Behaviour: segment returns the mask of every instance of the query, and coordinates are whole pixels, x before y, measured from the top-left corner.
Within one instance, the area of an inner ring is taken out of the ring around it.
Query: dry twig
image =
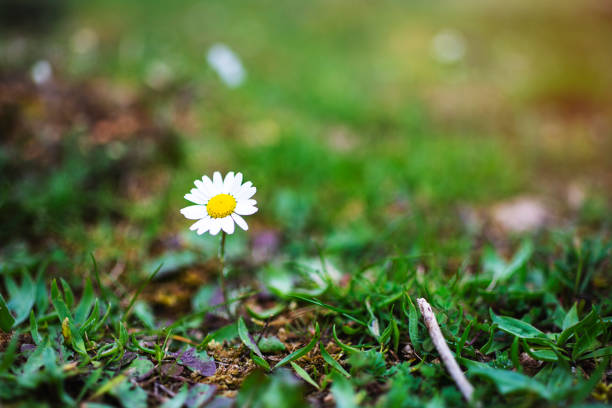
[[[474,389],[467,379],[454,358],[442,334],[434,314],[430,305],[424,298],[418,298],[417,302],[426,325],[429,331],[430,336],[438,352],[448,371],[466,400],[470,402]]]

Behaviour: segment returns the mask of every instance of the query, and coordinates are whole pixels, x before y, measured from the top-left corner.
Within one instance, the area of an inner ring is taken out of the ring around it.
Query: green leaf
[[[60,278],[60,282],[61,282],[64,293],[64,297],[66,305],[70,309],[73,307],[74,303],[74,295],[70,286],[63,278]]]
[[[338,313],[347,318],[361,325],[365,327],[369,326],[365,322],[350,314],[353,311],[349,310],[340,308],[321,302],[317,299],[305,297],[300,295],[290,295],[297,299],[302,300],[333,311]]]
[[[101,319],[99,319],[90,332],[94,333],[98,332],[103,325],[104,325],[106,321],[109,316],[112,309],[112,304],[108,303],[104,314]]]
[[[399,349],[399,345],[400,335],[399,328],[397,322],[393,316],[393,314],[391,318],[392,335],[393,347],[393,351],[397,354]]]
[[[79,330],[81,334],[82,335],[89,334],[89,330],[96,324],[97,320],[99,317],[99,306],[98,299],[95,299],[93,309],[88,318],[82,325],[80,329]]]
[[[268,362],[257,355],[252,351],[251,350],[250,355],[252,360],[259,366],[263,368],[267,371],[270,371],[270,366]]]
[[[612,355],[612,346],[607,346],[609,347],[604,347],[585,355],[581,356],[578,360],[583,360],[593,358],[598,358]]]
[[[259,349],[264,353],[275,353],[287,350],[285,346],[276,336],[271,336],[269,337],[263,337],[259,340],[258,345]]]
[[[279,303],[275,306],[266,310],[258,312],[254,311],[250,307],[246,306],[247,313],[253,317],[260,320],[266,320],[275,316],[282,312],[285,308],[285,305]]]
[[[241,340],[244,344],[258,356],[265,361],[265,358],[261,352],[258,347],[252,339],[249,333],[243,318],[241,316],[238,321],[238,333]]]
[[[7,286],[9,297],[7,304],[9,308],[15,315],[15,320],[12,327],[16,327],[28,318],[36,300],[36,288],[33,281],[28,273],[24,273],[21,286],[17,286],[15,282],[7,276],[5,279]]]
[[[178,393],[177,393],[170,399],[165,400],[163,404],[159,408],[179,408],[183,407],[188,397],[188,389],[187,384],[183,384]]]
[[[379,344],[384,345],[390,340],[393,330],[393,320],[392,320],[382,333],[379,339]]]
[[[503,282],[507,280],[524,267],[530,258],[533,252],[533,244],[529,241],[525,241],[518,250],[509,263],[506,263],[493,249],[489,248],[485,251],[483,258],[483,269],[492,275],[490,284],[487,290],[492,290],[497,282]]]
[[[257,370],[250,374],[243,383],[234,403],[228,406],[250,408],[305,408],[309,405],[305,403],[301,382],[296,381],[294,373],[289,369],[281,369],[267,375]]]
[[[325,362],[331,366],[333,368],[345,376],[345,377],[350,378],[351,376],[327,351],[323,345],[321,344],[320,346],[321,354]]]
[[[562,331],[562,332],[557,339],[557,343],[559,346],[563,346],[571,336],[577,333],[588,331],[586,328],[592,325],[597,323],[600,319],[598,314],[594,308],[589,314],[588,314],[580,321]]]
[[[577,360],[581,356],[586,353],[590,352],[602,345],[596,338],[598,332],[595,328],[588,330],[583,330],[580,336],[576,333],[577,340],[573,348],[572,353],[572,359]]]
[[[559,357],[555,351],[550,349],[531,349],[527,343],[525,339],[523,339],[523,347],[529,356],[537,360],[549,362],[555,362],[559,361]]]
[[[572,307],[568,312],[565,317],[562,324],[562,330],[565,330],[579,322],[579,319],[577,313],[577,305],[575,302]]]
[[[39,333],[38,328],[37,321],[34,315],[33,309],[30,313],[30,332],[33,340],[37,345],[41,344],[42,340],[42,338],[40,334]]]
[[[4,373],[8,370],[15,359],[18,355],[16,351],[19,341],[19,335],[15,334],[11,336],[11,338],[5,350],[1,355],[0,362],[0,374]]]
[[[591,374],[588,381],[584,382],[576,394],[574,398],[574,403],[579,403],[590,395],[601,379],[610,362],[610,357],[606,355],[596,368]]]
[[[206,337],[198,347],[203,347],[209,343],[213,339],[218,342],[231,341],[240,336],[238,334],[237,322],[234,322],[218,329],[206,335]]]
[[[490,326],[489,333],[489,338],[487,342],[480,348],[481,353],[486,354],[484,355],[489,354],[493,344],[495,331],[496,329],[496,324],[495,326],[494,324]]]
[[[315,328],[315,334],[311,340],[306,346],[295,351],[284,358],[278,363],[274,366],[275,369],[284,365],[289,362],[294,361],[300,358],[306,354],[311,350],[312,350],[318,341],[320,337],[320,332],[318,323],[316,323]]]
[[[545,386],[536,380],[523,374],[516,372],[494,368],[478,366],[469,369],[470,374],[481,376],[488,379],[495,384],[501,394],[508,394],[522,391],[527,392],[531,392],[538,395],[543,398],[547,399],[551,399],[551,394]]]
[[[148,303],[142,301],[138,301],[134,304],[133,311],[134,315],[141,321],[146,328],[151,329],[155,329],[155,321],[153,313],[151,308]]]
[[[410,297],[406,296],[409,302],[409,311],[408,315],[409,319],[409,335],[411,343],[416,352],[421,352],[421,343],[419,339],[419,335],[418,316],[416,308]]]
[[[139,377],[149,372],[154,368],[154,364],[148,359],[143,357],[138,357],[131,362],[127,367],[126,374],[132,377]]]
[[[348,353],[359,353],[363,351],[359,349],[348,345],[340,341],[337,335],[336,331],[336,327],[334,324],[332,327],[332,331],[333,337],[336,342],[340,348],[344,351]]]
[[[319,385],[315,382],[305,370],[294,362],[290,362],[293,368],[297,374],[299,376],[307,382],[312,385],[318,390],[320,389]]]
[[[48,339],[43,345],[39,346],[31,353],[27,359],[26,363],[21,367],[22,374],[26,375],[30,374],[35,373],[44,365],[44,361],[43,354],[46,348],[50,348]]]
[[[333,396],[336,403],[336,408],[358,408],[360,402],[350,382],[344,377],[340,375],[335,375],[333,380],[333,384],[331,390]]]
[[[77,397],[77,401],[81,401],[89,389],[95,385],[102,376],[102,368],[98,368],[98,369],[91,372],[91,373],[83,385],[83,386],[79,392],[79,394]],[[89,407],[89,404],[86,405]]]
[[[457,356],[461,356],[461,352],[465,344],[470,333],[472,327],[475,321],[476,320],[470,320],[461,337],[457,343],[455,352]]]
[[[133,384],[129,381],[124,380],[116,386],[111,389],[109,393],[117,398],[121,404],[123,408],[147,408],[147,393],[141,388]]]
[[[522,371],[522,367],[519,362],[519,338],[515,337],[512,343],[510,353],[511,360],[515,369]]]
[[[218,286],[212,285],[206,285],[199,288],[195,295],[193,296],[191,301],[193,310],[196,312],[207,310],[210,307],[211,301]]]
[[[548,339],[545,333],[544,333],[530,324],[515,318],[504,316],[498,316],[489,308],[490,315],[493,323],[497,325],[499,329],[520,338],[527,339]]]
[[[72,316],[57,285],[56,279],[53,279],[51,287],[51,301],[58,315],[59,320],[61,324],[66,318],[72,321]]]
[[[91,372],[91,373],[85,382],[79,393],[77,397],[77,401],[80,401],[86,394],[90,388],[96,384],[101,377],[103,372],[103,368],[99,368],[95,370]],[[89,404],[86,405],[89,407]]]
[[[9,311],[8,307],[4,299],[0,293],[0,329],[5,332],[10,332],[14,324],[15,320]]]
[[[125,375],[121,374],[111,378],[110,378],[101,385],[91,397],[93,400],[105,394],[110,392],[120,384],[124,382],[128,377]]]
[[[194,385],[189,389],[187,398],[186,403],[186,408],[195,408],[204,407],[206,402],[210,400],[213,396],[216,389],[213,385],[200,383]]]
[[[119,328],[118,343],[123,347],[128,343],[129,337],[127,330],[127,328],[124,322],[119,322],[118,324]]]
[[[74,317],[75,323],[79,324],[83,324],[89,315],[95,300],[95,296],[93,290],[92,284],[90,279],[88,277],[85,284],[79,305],[75,309]]]
[[[70,330],[71,336],[71,345],[74,350],[83,356],[88,356],[87,353],[85,344],[82,336],[79,331],[71,321],[68,321],[68,326]]]

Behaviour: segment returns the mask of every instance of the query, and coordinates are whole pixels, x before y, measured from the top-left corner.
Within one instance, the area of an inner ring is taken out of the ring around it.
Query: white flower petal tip
[[[222,231],[226,234],[233,234],[236,230],[236,223],[243,231],[248,231],[248,224],[242,216],[252,215],[258,211],[256,200],[251,198],[256,193],[256,189],[250,181],[243,183],[243,173],[229,171],[224,177],[216,170],[211,178],[204,174],[201,179],[193,181],[195,186],[184,198],[194,204],[179,210],[187,219],[198,220],[188,228],[200,235],[207,232],[212,235],[216,235]]]
[[[181,212],[186,218],[191,219],[200,219],[206,216],[206,207],[202,205],[194,205],[192,206],[186,207],[180,210]]]
[[[198,204],[203,205],[206,201],[204,198],[198,195],[192,193],[184,195],[184,198],[196,204]]]
[[[239,227],[246,231],[248,230],[248,225],[244,219],[239,215],[235,213],[234,213],[231,215],[233,219]]]

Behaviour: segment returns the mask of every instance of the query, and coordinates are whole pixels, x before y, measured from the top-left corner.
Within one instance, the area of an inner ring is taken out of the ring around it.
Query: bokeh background
[[[230,243],[232,256],[254,263],[320,251],[348,262],[361,262],[394,253],[432,254],[451,266],[462,264],[470,250],[488,242],[502,248],[512,246],[514,237],[550,229],[609,231],[612,175],[612,4],[606,0],[563,1],[340,1],[136,1],[0,0],[0,245],[3,264],[21,268],[49,256],[58,270],[89,268],[91,252],[115,277],[147,274],[161,258],[169,269],[192,263],[196,256],[214,257],[218,237],[198,237],[187,229],[189,223],[179,213],[194,179],[216,171],[242,171],[256,186],[260,212],[249,218],[250,231],[237,233]],[[221,43],[245,76],[227,84],[210,62],[210,48]]]

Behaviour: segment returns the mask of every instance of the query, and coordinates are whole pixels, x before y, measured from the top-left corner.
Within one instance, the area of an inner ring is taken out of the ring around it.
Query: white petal
[[[213,175],[213,185],[215,194],[218,194],[222,192],[223,188],[223,180],[221,175],[219,171],[215,171]]]
[[[214,190],[213,181],[207,176],[205,174],[202,178],[203,184],[207,192],[208,191],[212,197],[217,194],[219,193]]]
[[[201,196],[193,194],[187,194],[183,197],[186,199],[196,204],[204,205],[206,201],[201,197]]]
[[[243,202],[239,202],[236,207],[234,211],[236,213],[240,215],[249,215],[253,214],[259,210],[255,207],[251,205],[242,203]]]
[[[252,197],[256,192],[257,191],[256,187],[251,187],[251,188],[246,191],[246,192],[242,197],[242,199],[248,199]]]
[[[242,184],[243,176],[241,172],[237,172],[235,176],[234,183],[231,188],[231,189],[230,193],[234,193],[239,190],[237,190]]]
[[[257,201],[253,199],[251,199],[243,200],[245,199],[241,200],[238,202],[244,205],[256,206],[257,205]]]
[[[186,207],[180,210],[180,211],[186,218],[191,219],[198,219],[202,218],[206,216],[206,207],[201,205],[194,205],[192,206]]]
[[[221,228],[228,234],[232,234],[234,231],[234,221],[231,216],[227,216],[221,219],[220,220]]]
[[[197,197],[199,197],[203,200],[207,202],[210,197],[198,189],[196,188],[192,188],[190,191],[190,193]]]
[[[252,182],[248,182],[244,184],[236,195],[237,200],[248,199],[254,195],[256,191],[256,188],[252,186]]]
[[[199,180],[195,180],[194,183],[198,191],[201,191],[202,193],[206,193],[206,189],[202,181]]]
[[[210,229],[211,225],[211,218],[207,217],[207,218],[200,220],[204,222],[198,229],[197,232],[198,235],[201,235]]]
[[[196,230],[200,228],[205,225],[208,221],[208,219],[206,218],[202,218],[190,226],[189,230]]]
[[[212,235],[217,235],[221,229],[221,226],[220,219],[211,219],[209,233]]]
[[[237,193],[240,194],[244,191],[245,191],[251,187],[252,187],[252,183],[251,181],[247,181],[247,182],[240,186]]]
[[[245,220],[239,215],[235,213],[232,213],[231,216],[239,227],[246,231],[248,230],[248,226]]]
[[[203,182],[199,180],[195,180],[194,183],[196,185],[197,189],[201,194],[209,199],[214,195],[212,189],[208,188]]]
[[[228,194],[233,186],[234,181],[235,177],[233,171],[230,171],[225,177],[223,184],[223,193]]]

